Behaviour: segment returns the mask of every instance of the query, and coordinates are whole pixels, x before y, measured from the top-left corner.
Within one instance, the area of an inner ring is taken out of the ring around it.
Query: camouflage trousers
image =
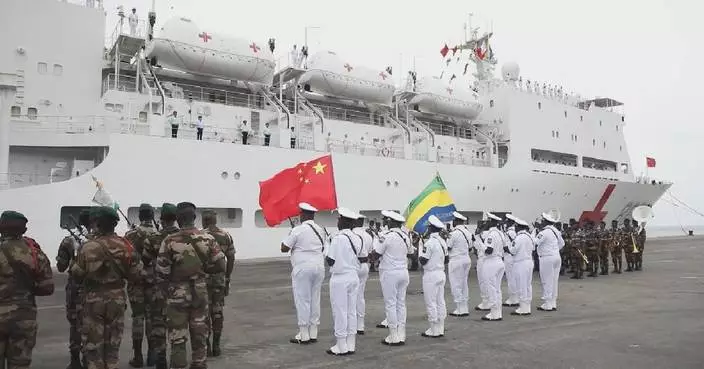
[[[36,344],[37,324],[36,318],[37,312],[35,307],[23,307],[0,305],[0,368],[17,369],[26,369],[30,367],[32,360],[32,351]]]
[[[634,260],[633,248],[632,245],[628,245],[631,247],[625,248],[624,247],[625,258],[627,265],[627,270],[631,270],[633,266]]]
[[[145,335],[148,337],[152,329],[151,324],[152,324],[149,313],[150,307],[146,300],[147,286],[141,284],[136,285],[129,285],[127,290],[130,306],[132,321],[132,340],[142,340]]]
[[[70,326],[69,335],[69,350],[73,352],[81,351],[82,341],[80,326],[81,326],[81,311],[82,307],[79,292],[75,283],[69,279],[69,281],[66,286],[66,308],[67,320]]]
[[[120,289],[97,292],[87,292],[83,305],[83,323],[82,327],[83,341],[83,353],[87,369],[117,369],[119,365],[119,352],[124,326],[124,317],[126,306],[124,291]]]
[[[223,311],[224,309],[224,290],[219,288],[209,288],[209,316],[208,325],[212,333],[221,333],[223,329],[224,321]]]
[[[209,332],[208,321],[209,310],[207,289],[204,282],[179,283],[171,285],[166,309],[168,330],[171,347],[170,364],[172,369],[184,369],[188,367],[187,348],[188,336],[191,340],[191,362],[190,369],[203,369],[207,368],[206,360],[207,356],[207,341]]]
[[[618,273],[622,272],[623,255],[623,251],[621,247],[614,247],[611,251],[611,256],[612,262],[614,266],[614,271]]]
[[[597,249],[587,249],[586,254],[587,258],[589,262],[587,265],[587,270],[589,271],[590,275],[594,275],[598,274],[598,270],[600,263],[599,258],[599,254]]]
[[[608,260],[609,254],[609,249],[605,247],[604,247],[599,250],[600,265],[601,273],[604,274],[608,274],[609,264]]]
[[[158,286],[148,285],[145,289],[145,301],[147,308],[147,317],[148,321],[146,334],[153,349],[157,352],[166,352],[166,336],[167,332],[166,315],[166,303],[162,293]]]

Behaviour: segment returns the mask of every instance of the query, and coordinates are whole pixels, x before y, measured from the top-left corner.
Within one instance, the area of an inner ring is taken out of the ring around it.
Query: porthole
[[[239,172],[235,172],[233,175],[234,180],[239,180],[240,178],[240,174]]]
[[[398,181],[394,181],[394,186],[397,187],[399,186],[399,182]]]
[[[224,180],[228,178],[228,173],[226,171],[222,171],[221,174],[221,178]]]
[[[386,182],[386,186],[389,187],[390,187],[391,183],[391,182],[387,180]]]
[[[539,111],[541,108],[541,103],[539,102],[537,104],[538,106]]]
[[[567,115],[567,111],[564,111],[564,117],[567,118],[568,114]]]
[[[583,121],[583,116],[580,115],[580,121]]]

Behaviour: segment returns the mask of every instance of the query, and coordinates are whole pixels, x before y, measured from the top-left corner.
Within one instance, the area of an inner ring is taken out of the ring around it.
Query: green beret
[[[153,211],[154,209],[150,204],[146,203],[142,203],[143,204],[140,204],[139,209],[140,213],[142,211]]]
[[[161,208],[161,215],[175,215],[177,211],[177,207],[174,204],[170,203],[164,203]]]
[[[95,211],[95,218],[106,218],[114,220],[119,220],[119,217],[116,210],[115,209],[111,207],[104,206],[102,207],[98,207]]]
[[[18,212],[14,211],[4,211],[0,216],[0,222],[3,223],[16,222],[27,223],[28,221],[26,217],[22,214]]]
[[[193,203],[187,202],[180,202],[179,204],[178,202],[177,209],[179,210],[183,210],[190,209],[195,210],[196,208],[196,207]]]

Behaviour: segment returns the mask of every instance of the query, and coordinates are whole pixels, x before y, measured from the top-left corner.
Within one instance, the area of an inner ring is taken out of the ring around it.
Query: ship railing
[[[124,9],[125,14],[124,19],[118,18],[113,31],[106,41],[106,45],[109,52],[113,48],[119,37],[123,35],[141,39],[146,39],[148,28],[146,19],[138,19],[138,23],[133,34],[129,22],[128,17],[131,12],[131,9]],[[144,17],[144,14],[138,14],[139,17]]]
[[[365,156],[382,157],[387,157],[403,159],[404,157],[404,151],[402,146],[395,145],[391,146],[378,144],[365,144],[357,142],[357,143],[346,140],[331,139],[326,142],[326,152],[335,152]]]
[[[55,0],[57,1],[71,4],[78,5],[90,8],[103,9],[103,0]]]

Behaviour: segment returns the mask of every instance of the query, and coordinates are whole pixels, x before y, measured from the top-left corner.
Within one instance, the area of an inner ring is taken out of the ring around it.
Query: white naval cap
[[[428,222],[432,225],[438,228],[443,229],[445,228],[445,224],[436,216],[435,215],[431,215],[428,219]]]
[[[456,211],[452,213],[452,214],[454,218],[459,219],[463,221],[466,221],[467,219],[467,217],[466,217],[460,213]]]
[[[548,221],[549,222],[553,223],[557,223],[559,220],[554,217],[553,214],[546,213],[542,213],[542,218]]]
[[[527,222],[519,218],[512,216],[512,218],[511,218],[515,223],[519,225],[528,227],[530,225]],[[508,219],[508,214],[507,217]]]
[[[501,218],[495,215],[490,212],[485,212],[485,214],[487,218],[499,221],[503,220]]]
[[[386,210],[381,211],[382,216],[389,218],[398,222],[405,222],[405,218],[400,214],[394,211]]]
[[[516,220],[520,219],[516,217],[509,213],[510,214],[506,214],[505,217],[510,220],[515,222],[518,223],[518,221]]]
[[[319,210],[306,202],[302,202],[298,204],[298,205],[301,210],[312,212],[316,212]]]
[[[355,220],[359,218],[359,214],[347,208],[343,207],[338,207],[337,211],[340,216],[344,218]]]

